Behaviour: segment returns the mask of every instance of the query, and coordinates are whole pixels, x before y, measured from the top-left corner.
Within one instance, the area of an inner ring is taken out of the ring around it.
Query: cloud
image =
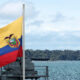
[[[11,1],[6,3],[1,6],[0,7],[0,27],[8,24],[15,20],[19,17],[22,16],[22,11],[23,13],[22,8],[23,1],[17,1],[19,0],[15,1]],[[25,20],[27,21],[25,21],[28,25],[30,21],[36,18],[39,14],[39,13],[35,8],[34,4],[32,2],[28,1],[27,0],[27,4],[25,0],[25,2]],[[39,23],[35,23],[33,24],[39,25],[42,23],[40,21],[36,21]]]
[[[59,13],[55,13],[57,14],[53,16],[53,18],[52,22],[55,22],[53,23],[58,22],[63,22],[69,20],[73,20],[75,18],[71,17],[68,17],[63,15],[62,13],[58,12]]]
[[[27,44],[26,48],[37,49],[79,49],[80,47],[79,48],[80,43],[79,45],[80,38],[79,33],[80,35],[80,22],[79,24],[80,19],[72,18],[74,17],[65,16],[61,14],[57,15],[59,17],[54,16],[56,17],[54,17],[56,22],[52,22],[48,21],[50,20],[50,18],[49,16],[47,20],[45,19],[41,20],[44,22],[42,23],[41,24],[38,28],[38,25],[36,25],[35,21],[37,22],[36,20],[32,20],[34,21],[29,23],[31,24],[27,26],[29,27],[26,27],[26,46]],[[40,21],[41,18],[37,19]]]
[[[20,2],[15,3],[11,2],[9,3],[8,3],[4,5],[1,7],[0,8],[0,15],[1,19],[15,19],[13,18],[17,17],[21,16],[22,12],[22,3]]]
[[[33,26],[31,25],[39,26],[40,27],[42,23],[43,25],[44,21],[42,20],[37,20],[35,21],[30,23],[29,25]]]
[[[59,19],[55,20],[58,21],[58,23],[50,22],[48,21],[46,19],[44,20],[44,19],[41,20],[40,18],[39,18],[35,20],[35,19],[33,21],[29,21],[29,22],[28,21],[26,25],[27,26],[25,30],[26,33],[27,33],[27,35],[31,34],[36,36],[36,35],[44,36],[47,35],[48,33],[61,32],[62,31],[63,32],[63,31],[79,31],[80,30],[79,23],[77,21],[79,21],[79,20],[75,20],[75,19],[71,20],[72,18],[70,17],[70,18],[68,18],[68,17],[64,16],[62,14],[60,14],[58,16],[60,16]],[[61,20],[66,20],[63,22],[62,23],[59,23]],[[63,33],[62,35],[64,35]],[[68,19],[70,19],[68,20]],[[57,17],[58,18],[58,17]],[[60,21],[59,21],[60,20]]]
[[[53,21],[54,22],[64,21],[65,17],[65,15],[64,17],[61,13],[57,13],[54,18]]]
[[[80,37],[73,34],[78,32],[55,32],[55,31],[52,33],[48,33],[47,35],[43,36],[37,35],[35,38],[35,35],[30,35],[26,36],[26,46],[27,44],[26,48],[37,49],[53,49],[51,50],[56,49],[79,49],[80,47],[79,48],[80,42],[79,44],[80,40]]]
[[[42,25],[38,27],[37,25],[32,25],[31,27],[31,25],[25,28],[27,29],[25,29],[26,35],[35,35],[36,38],[39,34],[39,36],[44,36],[50,33],[57,32],[59,30],[53,27],[49,27],[48,23],[46,27],[44,22]]]
[[[0,19],[15,19],[20,16],[22,15],[22,6],[23,2],[21,1],[13,1],[15,2],[12,1],[10,2],[9,2],[5,4],[4,3],[2,7],[0,7]],[[29,1],[26,3],[25,1],[25,11],[26,19],[32,19],[36,17],[39,13],[35,8],[33,4]]]
[[[36,18],[39,14],[39,11],[37,11],[33,3],[31,2],[27,2],[26,15],[29,20],[32,19]]]

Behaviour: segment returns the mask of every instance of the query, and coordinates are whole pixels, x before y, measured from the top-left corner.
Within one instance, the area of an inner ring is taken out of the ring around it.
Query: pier
[[[48,79],[49,75],[48,71],[49,73],[48,66],[34,66],[34,65],[30,59],[26,59],[26,70],[25,68],[26,72],[25,75],[26,73],[25,79],[28,80],[26,79],[35,80],[39,80],[37,79],[41,80],[39,79],[46,80],[50,80]],[[17,60],[17,61],[10,64],[0,69],[0,80],[22,80],[22,69],[20,59]]]

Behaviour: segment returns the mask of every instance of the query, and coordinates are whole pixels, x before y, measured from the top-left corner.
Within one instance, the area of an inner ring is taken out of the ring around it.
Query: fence
[[[36,70],[38,74],[37,75],[41,77],[38,79],[40,80],[40,79],[43,80],[44,77],[44,80],[48,80],[49,74],[48,66],[35,66],[35,72]]]

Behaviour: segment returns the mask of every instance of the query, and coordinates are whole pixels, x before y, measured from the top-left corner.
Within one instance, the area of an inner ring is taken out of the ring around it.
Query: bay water
[[[48,66],[49,68],[49,80],[80,80],[80,61],[33,61],[34,65],[37,66]],[[45,80],[43,79],[38,79],[41,80]]]

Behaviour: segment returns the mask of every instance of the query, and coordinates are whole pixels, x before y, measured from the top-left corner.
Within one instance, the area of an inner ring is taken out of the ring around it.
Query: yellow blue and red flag
[[[22,27],[23,17],[20,17],[20,18],[14,21],[10,24],[9,24],[6,26],[2,28],[0,28],[0,67],[2,67],[17,60],[18,57],[22,57]]]

